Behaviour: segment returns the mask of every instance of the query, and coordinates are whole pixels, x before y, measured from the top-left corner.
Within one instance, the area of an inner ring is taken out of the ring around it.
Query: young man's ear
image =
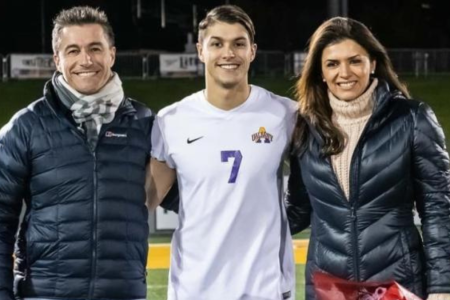
[[[116,56],[116,47],[111,47],[110,49],[111,59],[110,64],[110,68],[112,68],[115,62]]]
[[[203,50],[203,44],[201,42],[197,42],[196,46],[199,60],[204,63]]]
[[[253,43],[251,47],[252,56],[251,57],[251,61],[253,61],[255,59],[257,50],[257,44],[255,43]]]

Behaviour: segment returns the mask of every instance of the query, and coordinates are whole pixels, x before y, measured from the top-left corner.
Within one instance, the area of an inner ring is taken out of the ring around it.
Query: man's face
[[[248,71],[251,63],[255,57],[256,49],[256,44],[252,43],[246,29],[239,23],[230,24],[222,22],[217,22],[207,28],[203,36],[203,40],[197,44],[199,59],[205,64],[207,85],[217,85],[223,88],[230,89],[242,84],[248,84]]]
[[[115,60],[115,47],[111,47],[101,25],[97,24],[88,24],[80,26],[76,25],[63,28],[60,33],[60,41],[58,51],[53,55],[57,69],[63,74],[64,78],[69,85],[81,94],[89,95],[98,92],[109,80],[112,73],[111,69]]]

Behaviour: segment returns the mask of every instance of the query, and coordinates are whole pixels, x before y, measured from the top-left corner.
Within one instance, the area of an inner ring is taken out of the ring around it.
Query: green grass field
[[[165,300],[167,293],[167,286],[168,270],[149,270],[147,277],[147,300]],[[297,265],[296,270],[296,300],[304,300],[304,265]]]

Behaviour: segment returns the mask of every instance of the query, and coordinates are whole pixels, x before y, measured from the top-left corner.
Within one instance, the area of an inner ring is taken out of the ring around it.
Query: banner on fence
[[[304,66],[305,61],[307,54],[308,53],[302,52],[294,52],[294,61],[293,59],[294,65],[294,74],[298,77],[301,73]]]
[[[32,78],[51,78],[52,75],[56,68],[51,54],[10,54],[10,70],[11,78],[25,79]]]
[[[204,70],[204,66],[199,60],[197,54],[159,54],[160,66],[160,73],[162,77],[186,77],[199,76],[203,75]]]

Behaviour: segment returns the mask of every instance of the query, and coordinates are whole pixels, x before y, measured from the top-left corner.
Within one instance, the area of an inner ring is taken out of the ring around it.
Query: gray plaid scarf
[[[53,82],[56,92],[64,105],[72,111],[72,115],[76,123],[79,124],[79,128],[83,133],[85,129],[88,142],[92,151],[95,149],[102,124],[108,124],[114,119],[115,113],[124,98],[124,93],[122,87],[122,82],[116,72],[113,77],[100,91],[95,94],[89,95],[85,95],[80,93],[67,84],[62,75],[57,75]]]

